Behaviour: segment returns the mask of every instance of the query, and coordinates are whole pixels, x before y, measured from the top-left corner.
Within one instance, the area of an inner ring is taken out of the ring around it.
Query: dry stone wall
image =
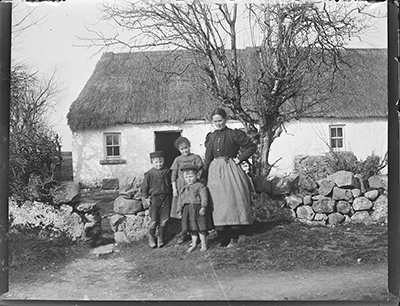
[[[316,188],[312,193],[303,195],[302,181],[299,177],[293,178],[275,179],[270,182],[272,186],[268,189],[274,194],[284,196],[285,205],[291,212],[293,217],[299,221],[311,225],[334,225],[352,222],[357,223],[361,223],[369,225],[375,223],[383,224],[387,223],[388,202],[387,191],[387,176],[383,175],[377,175],[369,178],[367,182],[363,182],[359,177],[348,171],[339,171],[315,183]],[[307,188],[311,185],[308,181],[303,179],[306,184]],[[291,183],[292,188],[288,188]]]

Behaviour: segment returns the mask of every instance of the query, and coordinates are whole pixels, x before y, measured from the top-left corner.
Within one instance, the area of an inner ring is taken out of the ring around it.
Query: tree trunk
[[[265,132],[261,134],[259,148],[260,154],[259,158],[260,158],[259,164],[258,162],[259,167],[257,170],[258,174],[262,176],[262,177],[266,177],[268,176],[270,172],[272,167],[269,163],[269,158],[270,148],[273,140],[272,131],[265,131]]]

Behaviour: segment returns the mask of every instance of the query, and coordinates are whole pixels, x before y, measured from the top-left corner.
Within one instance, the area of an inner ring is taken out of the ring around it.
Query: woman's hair
[[[220,108],[216,108],[212,113],[211,116],[211,120],[214,115],[219,115],[224,119],[228,118],[227,117],[227,114],[224,109]]]
[[[189,140],[185,137],[180,136],[180,137],[175,140],[174,144],[175,148],[179,150],[180,145],[184,143],[185,144],[187,144],[190,148],[190,144],[191,145]]]

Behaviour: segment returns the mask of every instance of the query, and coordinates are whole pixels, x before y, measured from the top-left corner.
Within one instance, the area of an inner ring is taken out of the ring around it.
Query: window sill
[[[100,164],[103,165],[108,165],[121,164],[125,164],[126,162],[126,160],[122,159],[110,159],[106,160],[100,160]]]

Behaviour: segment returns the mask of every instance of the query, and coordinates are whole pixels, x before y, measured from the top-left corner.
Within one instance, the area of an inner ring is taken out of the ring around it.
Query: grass
[[[355,224],[332,227],[318,226],[311,227],[297,222],[266,221],[261,218],[262,214],[258,213],[252,231],[245,236],[241,236],[236,247],[229,249],[218,246],[218,237],[215,233],[209,236],[209,250],[203,253],[198,250],[189,254],[185,253],[189,243],[176,247],[176,234],[179,230],[179,221],[171,220],[168,227],[169,233],[166,246],[160,249],[150,249],[145,240],[118,247],[120,252],[104,256],[113,257],[123,257],[127,264],[135,263],[136,273],[140,275],[143,282],[157,281],[184,276],[208,276],[219,270],[254,271],[284,271],[302,269],[317,269],[323,267],[344,267],[348,266],[378,264],[387,262],[387,227],[377,225],[367,226]],[[28,280],[30,276],[39,274],[45,276],[49,271],[63,267],[75,259],[89,257],[91,253],[89,246],[83,243],[73,242],[64,236],[54,237],[43,235],[32,229],[14,229],[9,232],[10,268],[13,281]],[[99,196],[102,216],[112,212],[112,202],[114,195]],[[279,202],[262,209],[270,216]],[[112,232],[105,222],[103,228],[105,236],[112,237]]]

